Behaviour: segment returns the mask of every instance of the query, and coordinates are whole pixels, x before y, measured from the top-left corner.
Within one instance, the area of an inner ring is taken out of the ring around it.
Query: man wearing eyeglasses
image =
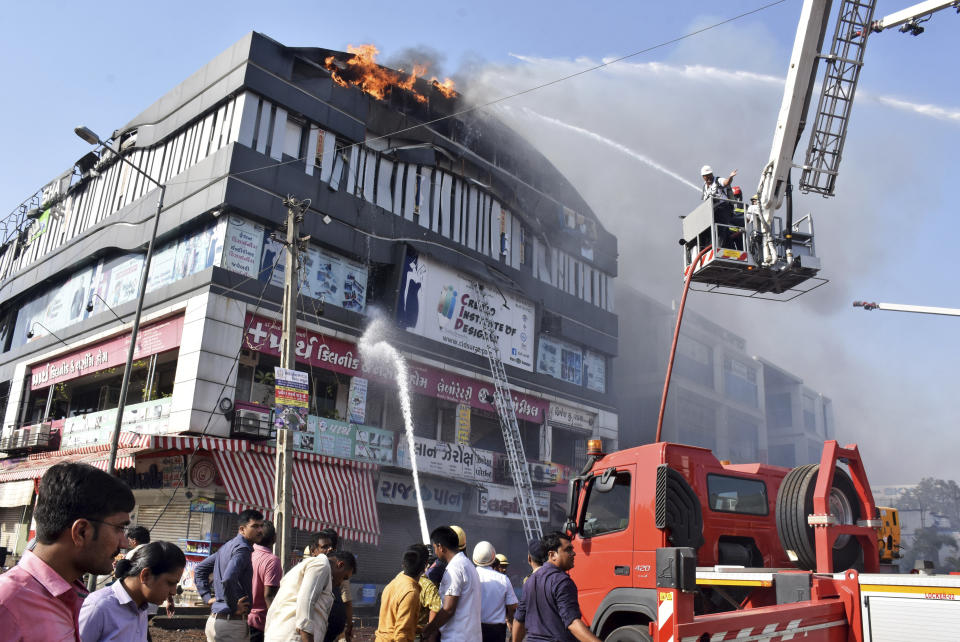
[[[34,517],[37,525],[35,549],[25,551],[17,567],[0,576],[0,627],[4,640],[17,641],[50,640],[78,640],[78,617],[81,604],[87,593],[80,579],[84,573],[111,574],[113,561],[121,549],[129,546],[125,533],[135,502],[133,494],[124,482],[87,464],[63,463],[51,467],[41,479]]]

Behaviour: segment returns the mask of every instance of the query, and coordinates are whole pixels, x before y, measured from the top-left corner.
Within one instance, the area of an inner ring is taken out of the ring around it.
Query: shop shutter
[[[18,538],[20,525],[24,515],[25,506],[13,507],[0,508],[0,547],[6,547],[9,553],[13,554]]]
[[[138,506],[135,518],[132,523],[143,526],[151,530],[151,541],[170,541],[183,547],[185,539],[189,538],[204,539],[203,515],[198,513],[190,514],[188,503],[172,503],[168,506],[161,505],[149,506]]]

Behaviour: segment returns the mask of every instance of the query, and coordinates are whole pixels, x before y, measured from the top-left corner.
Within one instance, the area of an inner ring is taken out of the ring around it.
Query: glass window
[[[759,515],[768,515],[769,509],[765,482],[759,480],[723,475],[709,474],[707,478],[709,501],[710,508],[715,511]]]
[[[728,453],[728,458],[736,463],[747,463],[757,461],[759,433],[759,425],[756,420],[744,414],[728,409],[727,433]]]
[[[711,403],[704,399],[690,395],[680,395],[677,401],[677,422],[679,439],[681,443],[716,450],[716,419],[715,408]]]
[[[816,416],[815,412],[816,402],[814,398],[804,393],[802,401],[804,427],[806,431],[815,433],[817,431],[816,426]]]
[[[768,394],[766,398],[766,405],[769,428],[788,428],[792,426],[792,406],[790,393],[784,392],[785,393]]]
[[[683,335],[677,345],[675,364],[676,374],[700,385],[712,389],[714,386],[713,359],[713,353],[710,347],[703,343]]]
[[[630,492],[630,474],[625,472],[618,472],[613,486],[608,492],[600,492],[597,487],[598,478],[594,477],[589,483],[583,510],[581,525],[579,532],[583,537],[590,537],[623,530],[627,528],[629,521],[631,501]]]
[[[724,380],[726,395],[731,400],[753,407],[758,407],[757,373],[755,369],[736,359],[724,358]]]
[[[793,468],[796,464],[795,447],[791,444],[785,444],[783,445],[774,445],[769,447],[769,463],[773,465]]]
[[[582,469],[586,462],[586,442],[589,436],[581,432],[568,430],[557,427],[551,429],[552,437],[551,461],[578,470]]]

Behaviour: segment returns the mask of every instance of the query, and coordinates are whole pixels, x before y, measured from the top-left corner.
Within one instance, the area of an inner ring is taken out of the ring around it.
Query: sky
[[[681,295],[680,218],[698,204],[699,166],[710,163],[720,174],[736,168],[745,193],[753,190],[768,156],[801,1],[787,0],[686,39],[675,39],[769,4],[763,0],[593,3],[562,1],[412,2],[403,6],[377,0],[366,3],[280,2],[55,3],[16,3],[6,8],[0,41],[0,77],[5,95],[0,105],[0,131],[8,151],[0,166],[0,201],[4,215],[90,149],[71,133],[81,123],[107,136],[252,29],[288,45],[345,49],[349,44],[374,43],[381,51],[380,61],[431,61],[436,74],[452,76],[469,100],[481,104],[632,53],[674,42],[564,82],[498,103],[489,109],[538,147],[570,180],[620,242],[620,279],[666,303]],[[778,364],[833,400],[839,441],[860,443],[872,483],[911,483],[925,476],[958,478],[954,363],[959,355],[956,318],[853,309],[857,299],[949,307],[959,306],[949,220],[956,212],[956,149],[960,148],[960,90],[955,67],[960,16],[945,10],[924,25],[927,31],[917,38],[893,31],[871,35],[834,198],[798,196],[794,211],[815,217],[817,249],[829,284],[788,304],[692,293],[687,305],[747,339],[748,351]],[[878,0],[877,18],[913,3]]]

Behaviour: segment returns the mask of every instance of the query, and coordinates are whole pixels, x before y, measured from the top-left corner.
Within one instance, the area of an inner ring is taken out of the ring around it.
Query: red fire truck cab
[[[664,579],[658,577],[658,549],[688,550],[696,556],[685,565],[700,572],[692,605],[696,616],[778,604],[773,582],[750,581],[752,576],[708,578],[719,570],[817,570],[837,573],[852,567],[876,571],[877,555],[873,500],[854,445],[843,449],[829,441],[821,464],[791,469],[763,464],[732,465],[718,460],[708,449],[661,442],[607,454],[591,449],[590,462],[569,484],[567,532],[572,535],[576,556],[571,575],[577,585],[584,619],[598,636],[607,641],[649,640],[648,624],[657,622],[659,589]],[[817,536],[809,516],[818,514],[829,531]],[[835,465],[838,458],[847,460],[850,474]],[[818,545],[830,547],[818,559]],[[815,502],[815,490],[823,491]],[[828,469],[819,475],[821,465]]]

